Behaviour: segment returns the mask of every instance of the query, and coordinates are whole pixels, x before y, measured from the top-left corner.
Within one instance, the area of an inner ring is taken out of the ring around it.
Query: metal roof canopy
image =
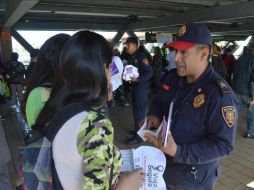
[[[85,29],[109,31],[165,31],[174,33],[179,25],[188,22],[198,22],[206,24],[214,34],[221,35],[252,35],[254,30],[254,2],[246,0],[155,0],[80,0],[1,0],[0,5],[0,22],[2,28],[12,28],[15,30],[76,30]]]

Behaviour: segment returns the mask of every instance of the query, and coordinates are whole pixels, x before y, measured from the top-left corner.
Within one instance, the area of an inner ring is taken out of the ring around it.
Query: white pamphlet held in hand
[[[139,77],[138,68],[132,65],[126,65],[124,69],[123,76],[122,75],[123,80],[127,81],[131,81],[132,76],[133,77],[137,78]]]
[[[172,120],[173,106],[174,105],[173,100],[170,105],[168,117],[168,121],[166,125],[165,124],[162,130],[162,140],[164,144],[164,148],[167,144],[168,142],[168,135],[171,135],[171,122]]]
[[[149,133],[154,135],[157,137],[159,137],[160,134],[160,136],[164,145],[164,148],[167,144],[168,140],[168,135],[172,134],[171,133],[170,128],[171,130],[171,123],[173,108],[173,100],[170,105],[168,119],[168,123],[165,119],[165,117],[163,117],[163,120],[160,125],[158,129],[152,130],[148,129],[147,123],[147,119],[145,119],[145,121],[143,125],[137,133],[142,139],[143,141],[147,141],[147,139],[145,137],[145,133]]]
[[[166,187],[165,182],[163,178],[163,174],[165,170],[166,164],[166,159],[164,153],[160,150],[156,148],[149,146],[141,146],[135,150],[133,149],[125,150],[121,150],[121,156],[123,160],[123,164],[121,170],[121,172],[129,171],[133,171],[134,169],[143,168],[144,171],[146,176],[145,181],[143,185],[139,190],[166,190]]]
[[[158,137],[164,125],[168,124],[167,123],[165,119],[166,118],[164,118],[159,128],[154,130],[152,130],[148,129],[147,123],[147,119],[145,119],[145,121],[143,125],[137,133],[142,139],[143,141],[147,141],[147,139],[145,137],[145,133],[149,133],[155,135],[157,137]]]

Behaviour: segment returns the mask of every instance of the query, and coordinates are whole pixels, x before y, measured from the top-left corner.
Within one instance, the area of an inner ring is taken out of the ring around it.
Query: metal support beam
[[[125,26],[124,26],[121,24],[116,24],[96,23],[90,23],[72,22],[73,23],[65,22],[19,22],[13,27],[17,30],[74,30],[87,29],[94,30],[111,31],[115,31],[124,30]]]
[[[3,9],[3,11],[6,7],[4,2],[0,2],[0,9]]]
[[[249,23],[251,24],[234,25],[236,24],[231,25],[211,26],[208,25],[209,30],[214,34],[223,34],[244,33],[253,33],[254,31],[254,23]],[[179,27],[163,27],[159,28],[153,28],[152,31],[155,32],[163,32],[176,33],[178,28]]]
[[[7,5],[6,10],[3,26],[4,27],[12,27],[22,16],[36,4],[37,4],[39,0],[9,0]]]
[[[127,31],[126,34],[127,32],[128,36],[134,37],[138,38],[136,34],[132,31]]]
[[[113,47],[119,42],[123,35],[124,35],[125,31],[118,31],[118,33],[113,37],[112,41]]]
[[[46,11],[51,10],[55,12],[55,14],[70,14],[72,13],[84,15],[86,14],[89,15],[99,14],[98,15],[105,15],[117,16],[126,17],[129,15],[146,16],[152,18],[157,16],[158,15],[166,14],[169,12],[165,10],[158,10],[160,9],[147,11],[148,10],[144,7],[140,8],[135,8],[139,10],[137,12],[135,9],[134,11],[132,7],[123,7],[125,6],[120,7],[110,6],[108,5],[103,7],[101,6],[83,5],[77,6],[53,5],[55,4],[49,5],[44,5],[44,3],[43,3],[34,7],[32,11]]]
[[[127,29],[130,30],[150,30],[153,28],[172,26],[178,25],[190,22],[202,22],[217,21],[221,20],[232,19],[245,18],[254,17],[254,3],[252,0],[251,2],[235,4],[222,6],[217,6],[206,8],[196,10],[192,11],[188,11],[183,13],[172,14],[172,15],[153,19],[149,19],[142,21],[133,23],[129,25]]]
[[[44,2],[41,2],[37,5],[30,11],[53,11],[57,14],[58,13],[63,13],[68,14],[72,13],[79,14],[86,14],[90,13],[97,14],[109,14],[117,16],[118,15],[126,16],[131,15],[135,15],[137,16],[151,18],[160,16],[161,15],[168,15],[172,13],[175,13],[179,11],[185,11],[190,9],[199,8],[207,5],[196,5],[189,3],[180,4],[175,2],[173,3],[164,2],[160,1],[159,3],[155,1],[151,0],[148,1],[145,7],[142,1],[131,1],[128,3],[126,3],[126,0],[117,0],[119,1],[111,0],[98,0],[94,1],[94,0],[79,1],[75,0],[76,1],[71,1],[63,3],[59,2],[52,2],[48,1]]]
[[[254,29],[254,23],[250,24],[236,25],[229,26],[231,25],[227,26],[221,26],[223,27],[215,26],[211,27],[211,29],[210,29],[212,33],[216,34],[227,33],[245,33],[243,32],[249,33],[253,33]]]
[[[148,32],[146,31],[153,32],[163,32],[176,33],[176,32],[179,27],[156,27],[158,28],[153,28],[148,30],[148,29],[141,30],[137,30],[141,32],[141,31],[144,32]]]
[[[12,35],[25,49],[31,54],[35,49],[21,36],[16,30],[12,30]]]

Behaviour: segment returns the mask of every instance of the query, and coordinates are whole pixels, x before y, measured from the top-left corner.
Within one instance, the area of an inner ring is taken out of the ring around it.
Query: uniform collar
[[[179,87],[182,88],[191,88],[193,89],[198,88],[204,84],[210,81],[212,78],[214,71],[212,65],[209,63],[207,68],[206,69],[201,75],[194,83],[190,84],[187,83],[186,77],[180,77],[180,79],[178,83]]]

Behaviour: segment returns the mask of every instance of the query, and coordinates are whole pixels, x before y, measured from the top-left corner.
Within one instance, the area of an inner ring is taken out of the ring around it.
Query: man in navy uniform
[[[130,145],[138,144],[141,140],[139,136],[136,133],[142,125],[144,121],[146,114],[146,109],[148,100],[149,84],[149,79],[152,77],[153,73],[152,67],[151,67],[148,55],[144,52],[140,50],[138,50],[138,39],[135,37],[128,37],[126,40],[126,46],[128,54],[128,64],[130,64],[138,68],[139,77],[137,78],[133,77],[131,81],[132,85],[132,99],[133,113],[135,125],[134,133],[133,131],[134,136],[126,142]]]
[[[157,137],[150,134],[146,134],[147,140],[166,153],[167,161],[167,165],[165,170],[164,177],[168,190],[210,190],[214,189],[220,172],[220,159],[228,155],[232,152],[235,138],[238,114],[238,103],[234,93],[230,87],[214,70],[209,62],[210,51],[212,43],[212,38],[208,29],[203,25],[190,23],[182,26],[178,29],[176,41],[168,44],[168,46],[173,47],[176,52],[175,59],[177,70],[169,74],[163,83],[162,88],[151,104],[147,119],[149,127],[158,127],[164,116],[168,119],[170,103],[173,104],[172,114],[170,120],[170,128],[171,134],[168,135],[168,140],[165,147],[162,142],[161,136]]]

